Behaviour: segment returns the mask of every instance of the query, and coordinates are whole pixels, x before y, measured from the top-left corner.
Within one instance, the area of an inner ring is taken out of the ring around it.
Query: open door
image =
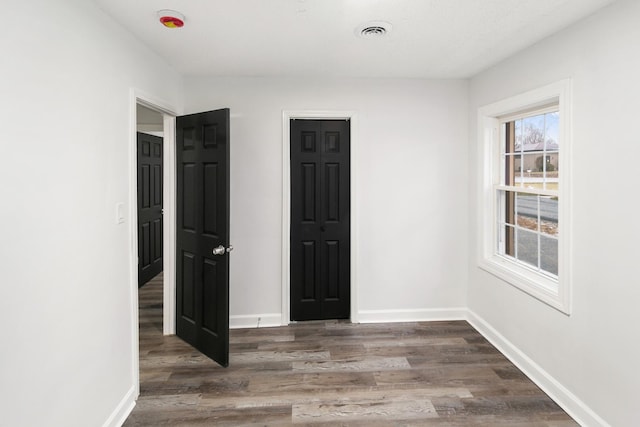
[[[176,117],[177,198],[176,251],[176,332],[179,337],[224,367],[228,366],[229,334],[229,252],[232,248],[229,244],[229,195],[230,117],[229,108],[213,111]]]

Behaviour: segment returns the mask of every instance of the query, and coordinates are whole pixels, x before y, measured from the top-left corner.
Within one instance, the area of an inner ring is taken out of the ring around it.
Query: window
[[[481,221],[479,225],[480,258],[479,266],[542,301],[569,315],[570,309],[570,203],[569,182],[571,142],[570,133],[570,81],[564,81],[481,108],[479,112],[479,132],[484,153],[481,157],[480,173],[482,173],[480,199]]]
[[[554,278],[558,277],[558,195],[559,177],[558,162],[560,150],[558,134],[559,126],[559,114],[555,105],[543,111],[536,111],[520,117],[501,121],[500,159],[501,165],[500,183],[496,187],[496,197],[499,203],[497,219],[498,238],[497,253],[536,271]]]

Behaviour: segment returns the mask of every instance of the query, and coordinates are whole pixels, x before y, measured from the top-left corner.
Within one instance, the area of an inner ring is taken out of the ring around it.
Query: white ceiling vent
[[[372,21],[361,25],[356,28],[356,34],[361,37],[366,38],[378,38],[386,35],[391,32],[392,26],[390,23],[383,21]]]

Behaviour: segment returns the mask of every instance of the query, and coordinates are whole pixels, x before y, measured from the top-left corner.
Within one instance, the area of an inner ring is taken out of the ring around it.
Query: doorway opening
[[[161,282],[163,304],[162,315],[162,334],[167,335],[175,334],[175,183],[175,150],[174,146],[176,109],[168,103],[132,88],[130,102],[130,142],[129,147],[130,169],[129,182],[130,254],[131,310],[132,328],[132,371],[134,376],[135,396],[139,396],[139,315],[138,284],[139,280],[138,261],[139,252],[138,231],[138,178],[138,130],[163,136],[162,153],[163,168],[161,182],[163,209],[161,232],[162,238],[162,273],[151,280]]]
[[[162,114],[137,103],[136,107],[137,129],[137,170],[136,174],[137,188],[137,226],[138,248],[138,287],[140,288],[163,271],[163,197],[162,190],[163,168],[163,138],[164,134]]]
[[[139,130],[154,135],[162,135],[163,139],[162,152],[163,169],[162,174],[162,251],[163,323],[162,327],[164,336],[175,334],[175,187],[175,118],[177,114],[173,107],[162,101],[145,94],[140,94],[133,90],[132,107],[133,115],[132,120],[133,127],[131,133],[131,168],[130,191],[132,251],[132,276],[135,276],[135,283],[138,283],[138,243],[137,180],[137,134]],[[133,297],[136,302],[132,315],[137,319],[138,314],[137,291]],[[136,332],[135,343],[135,349],[138,344],[138,337]]]

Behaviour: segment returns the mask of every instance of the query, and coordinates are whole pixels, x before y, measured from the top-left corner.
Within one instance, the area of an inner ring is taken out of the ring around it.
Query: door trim
[[[138,89],[130,88],[130,106],[129,175],[128,179],[129,187],[129,232],[130,240],[129,251],[131,303],[132,341],[132,367],[136,400],[139,395],[140,378],[139,373],[139,317],[138,280],[137,191],[137,122],[136,105],[139,104],[159,112],[163,115],[163,161],[165,166],[163,170],[163,207],[164,211],[163,230],[163,335],[175,334],[175,200],[175,117],[179,114],[174,105]]]
[[[358,324],[357,271],[356,265],[358,244],[357,235],[357,219],[358,208],[356,187],[357,181],[357,116],[355,111],[331,110],[283,110],[282,117],[282,131],[283,135],[282,146],[283,182],[282,193],[282,307],[282,326],[291,323],[290,316],[290,260],[291,192],[290,159],[290,119],[305,119],[350,120],[350,238],[351,242],[350,261],[350,321]]]

